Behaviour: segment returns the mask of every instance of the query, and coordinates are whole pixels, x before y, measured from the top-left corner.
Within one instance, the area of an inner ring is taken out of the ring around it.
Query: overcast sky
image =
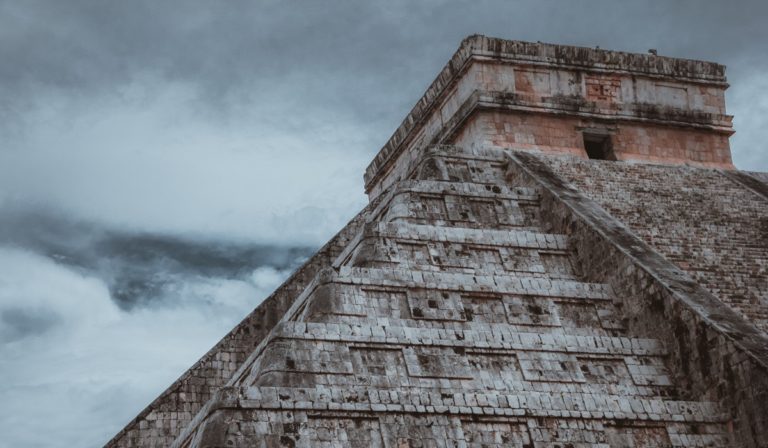
[[[301,260],[333,234],[364,205],[362,171],[466,36],[476,33],[512,39],[571,44],[638,52],[654,48],[662,55],[711,60],[728,65],[727,106],[737,132],[731,141],[735,164],[742,169],[768,171],[768,50],[768,1],[464,1],[345,1],[0,1],[0,404],[0,446],[100,446],[270,292]]]

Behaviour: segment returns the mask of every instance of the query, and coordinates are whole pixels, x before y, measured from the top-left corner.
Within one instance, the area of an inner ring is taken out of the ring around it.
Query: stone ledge
[[[466,329],[458,330],[387,326],[374,326],[347,324],[312,322],[283,322],[277,326],[271,337],[275,339],[283,338],[322,341],[400,345],[477,348],[505,350],[545,352],[556,352],[576,354],[636,356],[663,356],[667,354],[659,342],[654,339],[602,336],[586,336],[562,334],[526,333],[511,331],[508,325],[483,324],[485,331]],[[448,338],[452,334],[456,338]]]
[[[381,223],[378,227],[378,233],[372,237],[379,238],[390,238],[400,240],[443,242],[497,246],[502,246],[537,249],[567,251],[567,239],[562,235],[525,230],[507,230],[481,229],[454,227],[444,227],[431,225],[402,223]]]
[[[480,275],[461,273],[449,273],[434,271],[426,271],[395,269],[348,267],[340,267],[338,274],[330,272],[325,282],[344,283],[361,285],[435,289],[435,290],[477,292],[492,292],[500,294],[513,294],[566,299],[586,299],[606,301],[612,300],[614,295],[612,289],[607,285],[599,283],[590,283],[571,280],[550,279],[509,273],[505,275]]]
[[[308,388],[246,387],[229,391],[232,395],[237,394],[238,398],[219,408],[271,409],[333,411],[377,412],[484,415],[551,417],[559,417],[587,419],[621,419],[672,422],[707,423],[720,423],[728,418],[718,412],[716,403],[627,397],[605,394],[528,392],[519,394],[505,393],[470,393],[458,392],[452,389],[437,389],[433,391],[396,391],[363,387],[347,388],[332,388],[328,387]]]
[[[554,96],[546,98],[541,101],[531,101],[522,95],[508,92],[486,91],[478,91],[467,100],[469,110],[479,109],[494,109],[527,113],[542,113],[560,115],[570,115],[588,118],[618,121],[650,123],[667,126],[685,126],[701,129],[707,129],[729,135],[734,133],[731,124],[732,117],[728,115],[719,115],[656,105],[652,103],[624,103],[624,109],[617,109],[609,111],[598,108],[595,102],[588,101],[580,97],[574,98],[559,96]]]
[[[426,193],[441,194],[472,197],[500,199],[511,199],[516,201],[537,202],[539,198],[538,193],[535,189],[529,188],[519,188],[504,186],[496,186],[496,191],[489,185],[481,186],[475,183],[467,182],[458,182],[435,180],[405,180],[397,183],[393,196],[396,196],[407,193]]]
[[[579,421],[583,425],[587,419],[600,427],[618,425],[626,428],[626,421],[632,420],[632,427],[644,427],[643,425],[673,425],[672,435],[686,435],[688,431],[676,425],[705,425],[722,423],[727,417],[717,412],[715,404],[644,398],[628,398],[610,394],[554,393],[533,392],[516,394],[504,393],[468,393],[445,389],[438,389],[432,392],[395,393],[385,389],[363,388],[329,388],[227,387],[219,390],[213,400],[215,407],[206,406],[205,412],[198,415],[194,420],[201,423],[218,412],[242,411],[257,412],[263,410],[286,413],[289,422],[303,421],[307,418],[380,418],[393,415],[466,418],[472,421],[486,420],[508,422],[523,418],[550,418]],[[171,446],[175,448],[183,448],[206,433],[206,426],[186,428]],[[728,436],[721,433],[708,433],[707,436]],[[278,414],[275,421],[281,421]]]
[[[536,42],[536,43],[495,38],[478,35],[473,35],[465,39],[462,46],[467,45],[473,53],[488,57],[501,58],[510,61],[532,62],[567,67],[586,68],[598,70],[606,70],[612,73],[631,73],[655,76],[671,77],[675,79],[693,80],[720,84],[725,83],[725,66],[712,62],[662,56],[640,53],[633,53],[593,48]]]

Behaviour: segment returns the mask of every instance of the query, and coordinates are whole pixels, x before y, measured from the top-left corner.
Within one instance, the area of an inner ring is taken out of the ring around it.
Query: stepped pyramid
[[[725,67],[707,62],[469,36],[365,172],[370,204],[261,305],[123,430],[106,446],[243,447],[768,447],[768,187],[766,174],[738,171],[732,166],[728,138],[733,132],[724,104]]]

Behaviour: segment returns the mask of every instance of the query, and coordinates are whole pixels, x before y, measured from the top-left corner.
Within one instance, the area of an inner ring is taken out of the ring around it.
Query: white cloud
[[[144,308],[128,313],[117,308],[102,282],[56,264],[49,259],[21,250],[0,248],[0,317],[9,313],[26,313],[29,323],[24,332],[6,333],[0,347],[0,446],[69,446],[100,446],[116,432],[213,345],[282,281],[288,273],[261,266],[242,280],[207,278],[192,278],[177,290],[170,291],[174,305]]]
[[[30,115],[23,134],[7,140],[6,148],[0,152],[0,193],[19,203],[53,206],[79,217],[119,227],[178,234],[201,234],[252,241],[322,244],[365,204],[361,175],[370,155],[361,150],[367,137],[348,123],[332,124],[333,117],[318,113],[314,122],[298,125],[290,118],[290,110],[277,111],[268,104],[280,104],[279,94],[270,93],[250,110],[224,120],[201,111],[196,89],[182,83],[160,81],[150,76],[139,78],[119,94],[83,99],[51,94]]]

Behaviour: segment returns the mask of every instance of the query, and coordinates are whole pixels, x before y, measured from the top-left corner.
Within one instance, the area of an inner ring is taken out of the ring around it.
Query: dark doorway
[[[607,160],[617,160],[613,151],[610,136],[605,134],[599,134],[583,133],[584,147],[590,159]]]

